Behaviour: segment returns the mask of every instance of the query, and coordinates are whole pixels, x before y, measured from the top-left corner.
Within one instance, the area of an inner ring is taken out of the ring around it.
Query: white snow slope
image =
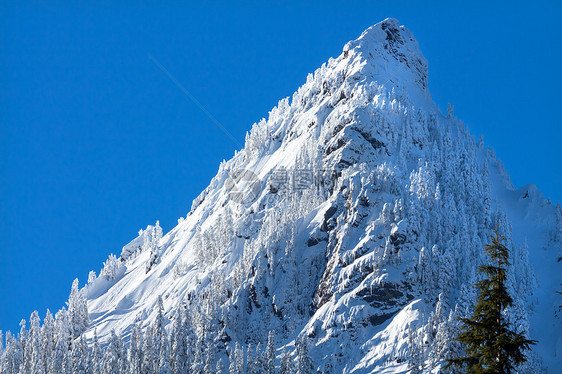
[[[477,267],[486,259],[483,250],[493,227],[499,223],[511,249],[510,288],[516,304],[506,313],[519,329],[538,341],[524,371],[533,372],[542,366],[554,373],[562,362],[560,298],[555,292],[562,282],[562,208],[547,202],[533,184],[516,190],[493,150],[474,138],[449,108],[446,115],[440,112],[428,92],[427,62],[411,32],[394,19],[387,19],[367,29],[357,40],[348,43],[341,54],[307,77],[306,83],[290,98],[282,99],[266,118],[253,126],[243,149],[222,165],[210,184],[194,202],[191,211],[164,237],[151,225],[123,250],[122,259],[86,286],[91,323],[88,335],[96,328],[102,340],[114,329],[126,337],[136,319],[149,322],[154,318],[156,300],[161,294],[166,312],[171,314],[178,305],[205,311],[220,322],[216,337],[225,349],[234,343],[265,342],[268,330],[276,330],[277,341],[291,350],[297,337],[308,336],[315,365],[323,372],[366,373],[405,373],[413,361],[422,364],[424,372],[438,372],[443,360],[457,349],[451,339],[458,327],[456,317],[465,315],[474,301],[473,285],[477,276]],[[238,178],[240,169],[252,171],[260,180]],[[232,179],[247,193],[243,196],[234,193]]]

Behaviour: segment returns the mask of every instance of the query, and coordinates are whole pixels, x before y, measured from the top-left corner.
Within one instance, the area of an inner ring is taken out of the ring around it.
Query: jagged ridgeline
[[[2,353],[2,372],[172,373],[313,373],[382,373],[439,372],[447,359],[458,356],[462,349],[453,339],[458,333],[458,318],[469,316],[476,297],[472,286],[477,280],[477,269],[486,259],[483,250],[492,229],[497,223],[511,250],[508,285],[514,303],[505,314],[521,334],[538,341],[521,372],[537,372],[558,367],[562,354],[560,299],[555,292],[562,280],[562,208],[544,199],[534,184],[515,190],[502,164],[482,139],[476,140],[449,107],[444,115],[432,101],[428,88],[427,62],[411,32],[392,18],[368,28],[357,40],[349,42],[338,57],[321,66],[292,97],[284,99],[247,134],[245,147],[220,165],[218,173],[174,229],[164,235],[158,224],[146,228],[116,256],[110,255],[98,277],[92,272],[84,289],[74,285],[68,307],[40,324],[39,315],[32,314],[29,330],[24,326],[18,336],[8,334]]]

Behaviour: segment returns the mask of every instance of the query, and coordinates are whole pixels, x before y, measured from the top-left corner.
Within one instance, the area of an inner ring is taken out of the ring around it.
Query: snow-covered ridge
[[[168,317],[181,305],[187,312],[212,326],[215,356],[226,358],[236,344],[266,344],[267,331],[275,331],[277,343],[292,352],[296,338],[308,337],[316,367],[326,373],[404,373],[416,365],[424,365],[424,372],[438,371],[443,361],[459,351],[452,339],[458,328],[457,317],[464,316],[475,301],[472,287],[491,228],[497,223],[509,239],[512,256],[510,287],[516,303],[509,317],[522,330],[538,341],[527,370],[544,365],[553,369],[562,357],[560,301],[554,292],[562,281],[562,209],[545,200],[533,184],[515,191],[504,168],[491,149],[475,139],[450,109],[443,115],[431,99],[427,85],[427,64],[412,33],[391,17],[367,29],[359,38],[346,44],[341,55],[316,70],[291,98],[282,99],[266,118],[253,125],[244,148],[230,160],[222,163],[210,184],[193,203],[191,211],[164,237],[157,224],[139,232],[139,236],[123,248],[120,259],[110,257],[100,277],[91,276],[86,288],[90,315],[89,338],[95,329],[102,340],[109,338],[112,329],[127,338],[138,320],[146,324],[154,320],[159,296]],[[257,179],[250,199],[241,201],[233,197],[231,179],[241,170],[250,170]]]

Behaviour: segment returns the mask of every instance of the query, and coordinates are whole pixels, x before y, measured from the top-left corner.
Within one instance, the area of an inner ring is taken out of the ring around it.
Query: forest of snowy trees
[[[24,319],[21,323],[21,330],[17,336],[6,332],[5,345],[0,345],[0,372],[7,374],[67,374],[71,373],[90,374],[139,373],[201,373],[210,374],[231,373],[236,374],[311,373],[315,372],[313,361],[308,352],[308,340],[304,339],[297,340],[293,358],[284,348],[276,368],[276,352],[275,331],[269,331],[263,343],[242,345],[236,342],[229,351],[221,350],[218,346],[225,343],[217,339],[215,331],[206,330],[210,327],[202,315],[190,316],[183,307],[178,307],[170,321],[165,314],[161,298],[158,299],[156,319],[147,327],[140,321],[134,325],[125,340],[112,330],[110,338],[102,347],[94,330],[93,340],[87,342],[84,332],[88,324],[88,316],[83,289],[79,291],[77,279],[73,285],[67,308],[61,309],[54,317],[48,310],[42,325],[38,312],[33,312],[30,318],[29,330]]]
[[[20,334],[5,333],[5,345],[0,331],[0,372],[8,374],[68,374],[72,373],[89,374],[144,373],[164,374],[171,373],[232,374],[314,373],[318,372],[332,373],[330,365],[321,365],[324,369],[320,371],[309,353],[310,341],[306,335],[295,339],[294,344],[278,348],[275,331],[266,332],[261,341],[233,342],[217,333],[221,322],[216,320],[213,294],[207,294],[192,303],[189,308],[182,304],[172,311],[165,311],[161,297],[158,297],[155,319],[148,325],[139,319],[123,337],[112,330],[109,339],[101,344],[95,330],[92,339],[86,339],[85,334],[89,321],[85,292],[87,288],[79,289],[78,280],[74,280],[66,309],[62,308],[54,317],[48,310],[42,324],[38,313],[34,311],[29,320],[29,325],[22,319]],[[465,287],[461,291],[461,298],[467,307],[464,311],[450,310],[447,315],[442,292],[439,296],[435,310],[429,317],[429,322],[420,330],[410,329],[408,333],[408,366],[411,373],[420,373],[445,359],[456,357],[463,351],[463,347],[455,340],[460,328],[458,317],[471,313],[467,305],[473,305],[474,290]],[[543,372],[542,364],[531,354],[530,361],[520,368],[524,372]],[[110,258],[105,266],[115,267]]]

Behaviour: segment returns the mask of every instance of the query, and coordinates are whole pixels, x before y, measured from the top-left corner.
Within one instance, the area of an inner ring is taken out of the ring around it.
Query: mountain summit
[[[121,251],[120,258],[110,256],[99,276],[92,274],[84,289],[90,314],[89,339],[96,331],[102,341],[113,339],[112,329],[127,340],[152,323],[174,332],[174,313],[185,313],[191,322],[190,343],[195,347],[192,361],[205,360],[214,367],[218,360],[234,362],[258,345],[274,344],[278,367],[296,359],[325,373],[371,373],[438,372],[446,359],[460,353],[453,339],[459,327],[457,318],[467,316],[475,301],[473,286],[478,268],[486,259],[483,250],[492,228],[498,224],[512,251],[509,285],[515,303],[507,315],[521,332],[538,341],[524,370],[557,366],[562,358],[560,299],[554,292],[562,281],[562,208],[547,202],[533,185],[516,190],[493,150],[474,138],[449,108],[443,115],[428,94],[428,64],[411,32],[391,17],[367,29],[359,38],[346,44],[341,55],[321,66],[291,98],[282,99],[266,118],[253,125],[243,149],[221,165],[217,174],[174,229],[164,235],[158,224],[146,228]]]
[[[420,50],[417,42],[412,33],[404,26],[399,25],[399,21],[391,17],[365,30],[359,38],[346,44],[343,55],[352,59],[357,58],[368,60],[370,71],[363,71],[366,77],[384,77],[395,80],[404,85],[415,83],[423,90],[427,90],[428,74],[427,62]]]

